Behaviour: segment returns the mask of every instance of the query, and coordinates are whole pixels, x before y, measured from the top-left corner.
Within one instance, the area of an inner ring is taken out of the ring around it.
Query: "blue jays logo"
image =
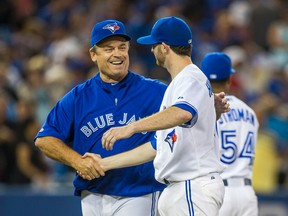
[[[175,129],[169,133],[168,134],[165,139],[165,143],[166,141],[169,145],[172,153],[173,151],[175,141],[176,143],[177,137],[177,136],[175,132]]]
[[[117,25],[117,23],[111,23],[113,24],[108,24],[102,28],[105,29],[107,29],[110,30],[114,35],[115,31],[116,31],[120,29],[120,26]]]

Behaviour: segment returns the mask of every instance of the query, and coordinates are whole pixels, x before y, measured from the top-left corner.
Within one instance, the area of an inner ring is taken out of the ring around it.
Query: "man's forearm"
[[[107,157],[101,160],[101,164],[102,168],[106,171],[113,169],[128,167],[137,165],[145,163],[154,159],[156,155],[156,151],[152,146],[150,142],[149,142],[140,146],[129,151],[118,154],[113,156]]]
[[[49,136],[45,137],[40,137],[36,139],[35,144],[44,154],[50,158],[65,164],[74,168],[76,168],[77,161],[81,159],[81,155],[72,149],[60,140],[54,137],[50,137]]]
[[[160,130],[171,128],[180,125],[189,121],[193,117],[191,113],[178,107],[173,106],[166,109],[155,114],[132,123],[122,127],[117,127],[109,129],[102,137],[102,147],[108,150],[114,149],[113,148],[114,143],[118,140],[127,138],[131,137],[135,133],[155,131]]]
[[[164,110],[135,122],[130,125],[128,125],[128,127],[132,127],[133,133],[145,132],[161,130],[171,128],[182,124],[192,119],[192,114],[189,112],[180,108],[173,106]]]

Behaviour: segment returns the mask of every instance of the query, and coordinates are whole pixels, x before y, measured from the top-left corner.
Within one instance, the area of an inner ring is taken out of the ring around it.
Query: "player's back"
[[[223,113],[220,118],[217,122],[217,131],[219,139],[219,143],[221,151],[221,160],[225,165],[226,167],[224,171],[221,175],[223,179],[234,178],[245,178],[252,179],[252,172],[254,156],[254,151],[257,138],[257,134],[259,125],[255,112],[246,104],[235,96],[227,95],[226,97],[230,105],[231,110],[227,113]]]
[[[191,64],[183,69],[172,81],[169,85],[164,96],[161,107],[162,111],[168,107],[188,105],[193,111],[192,119],[188,123],[171,128],[157,131],[157,154],[154,162],[156,179],[161,182],[164,179],[171,181],[184,181],[190,179],[194,179],[212,173],[221,172],[223,167],[219,161],[219,149],[215,142],[214,136],[215,130],[215,125],[216,117],[214,105],[214,98],[212,93],[212,89],[208,80],[196,65]]]

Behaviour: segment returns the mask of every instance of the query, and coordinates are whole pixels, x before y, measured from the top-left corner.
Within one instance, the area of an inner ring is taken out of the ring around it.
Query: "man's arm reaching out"
[[[166,129],[174,127],[182,124],[192,119],[193,117],[191,113],[183,109],[179,108],[175,106],[173,106],[166,109],[147,117],[140,120],[124,126],[120,127],[116,127],[112,128],[105,132],[102,138],[102,147],[108,150],[114,149],[113,148],[114,143],[118,140],[128,138],[132,136],[132,135],[136,133],[154,131]],[[224,92],[217,93],[219,94],[214,94],[214,99],[215,107],[217,115],[217,119],[220,118],[221,114],[230,110],[229,105],[226,98]]]
[[[86,179],[90,180],[96,177],[103,176],[106,174],[103,171],[98,165],[92,158],[82,158],[82,156],[77,152],[65,144],[64,142],[57,138],[49,136],[45,137],[40,137],[36,139],[35,144],[45,155],[53,159],[65,164],[86,175]]]
[[[109,157],[103,158],[100,164],[103,170],[106,171],[113,169],[133,166],[145,163],[151,161],[155,158],[156,154],[156,150],[152,147],[151,142],[146,142],[148,143],[143,144],[140,146],[129,151],[125,152],[115,155]]]
[[[156,151],[152,146],[150,142],[146,142],[148,143],[143,144],[140,146],[129,151],[124,152],[122,153],[107,157],[102,159],[99,155],[91,153],[85,153],[82,157],[82,158],[86,158],[90,157],[95,161],[97,161],[100,166],[103,170],[105,172],[109,170],[133,166],[145,163],[151,161],[155,158],[156,154]],[[82,173],[78,171],[76,172],[83,178],[88,180],[88,176],[87,176]]]
[[[116,127],[112,128],[105,132],[102,138],[102,147],[108,150],[112,150],[114,143],[118,140],[128,138],[132,136],[132,135],[136,133],[154,131],[171,128],[182,124],[189,121],[193,117],[191,113],[175,106],[173,106],[166,109],[147,117],[127,125],[120,127]]]

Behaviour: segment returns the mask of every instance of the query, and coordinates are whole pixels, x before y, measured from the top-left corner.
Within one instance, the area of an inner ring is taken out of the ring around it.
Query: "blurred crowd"
[[[232,93],[248,103],[256,112],[260,122],[260,128],[255,158],[254,187],[260,193],[268,193],[284,189],[288,190],[288,23],[288,0],[130,0],[1,0],[0,5],[0,185],[31,185],[37,188],[48,190],[54,182],[70,182],[74,175],[74,171],[45,157],[35,148],[33,139],[43,123],[49,111],[64,94],[76,85],[94,76],[98,69],[91,61],[88,51],[90,47],[90,31],[96,22],[106,19],[116,19],[125,23],[128,32],[132,37],[130,52],[130,70],[137,73],[169,83],[170,79],[167,73],[155,64],[153,56],[150,52],[150,47],[136,44],[136,38],[149,34],[153,24],[158,18],[168,16],[177,16],[182,18],[190,25],[193,35],[192,61],[198,66],[202,58],[207,52],[222,51],[230,56],[236,72],[233,76]]]

